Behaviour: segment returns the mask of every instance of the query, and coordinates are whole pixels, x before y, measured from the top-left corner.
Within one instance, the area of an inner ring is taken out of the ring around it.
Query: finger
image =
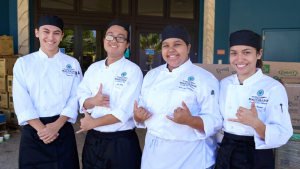
[[[184,110],[189,110],[187,106],[184,101],[182,101],[182,105]]]
[[[251,111],[256,113],[257,111],[256,107],[255,106],[255,102],[252,102],[251,105]]]
[[[100,83],[100,85],[99,89],[98,94],[102,94],[102,83]]]
[[[80,133],[86,130],[82,129],[78,131],[77,130],[76,134]]]
[[[239,107],[239,110],[244,111],[250,110],[243,107]]]
[[[138,108],[137,105],[137,101],[135,99],[134,104],[134,110],[135,112]]]
[[[174,118],[171,117],[167,115],[165,116],[170,120],[174,122]]]
[[[244,111],[241,111],[239,108],[237,111],[237,113],[241,113],[240,114]]]
[[[111,106],[107,105],[103,105],[103,107],[111,108]]]
[[[147,115],[146,120],[152,116],[154,114],[152,113],[151,113]]]
[[[240,120],[238,119],[228,119],[228,121],[236,122],[240,122]]]

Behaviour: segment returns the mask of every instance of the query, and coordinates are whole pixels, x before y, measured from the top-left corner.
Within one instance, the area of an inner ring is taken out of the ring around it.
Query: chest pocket
[[[195,93],[187,91],[178,90],[174,90],[172,94],[171,100],[170,103],[170,110],[172,110],[173,112],[171,113],[172,115],[175,109],[179,108],[177,107],[182,107],[182,102],[183,100],[191,112],[191,113],[194,111],[191,111],[195,102],[196,97]],[[193,113],[192,115],[194,115]]]

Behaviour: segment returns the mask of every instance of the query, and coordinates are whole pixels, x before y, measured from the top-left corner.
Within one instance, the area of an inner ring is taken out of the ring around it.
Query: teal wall
[[[17,17],[17,0],[0,0],[0,24],[1,22],[0,31],[0,36],[2,35],[13,36],[14,49],[14,53],[17,54],[18,52],[18,36]]]

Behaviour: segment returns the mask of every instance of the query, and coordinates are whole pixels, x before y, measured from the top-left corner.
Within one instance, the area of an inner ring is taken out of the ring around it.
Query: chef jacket
[[[63,115],[69,117],[68,121],[74,123],[76,122],[78,111],[78,101],[76,93],[76,89],[82,78],[81,67],[76,59],[64,54],[59,51],[53,58],[49,58],[40,48],[39,51],[24,56],[17,59],[13,69],[13,88],[14,108],[20,125],[26,125],[28,120],[36,119],[40,117],[51,117],[57,115]]]
[[[293,133],[290,116],[288,110],[288,100],[286,91],[283,85],[277,81],[263,74],[260,68],[256,73],[245,80],[241,86],[236,74],[223,79],[220,83],[220,101],[219,99],[221,113],[224,119],[223,128],[224,131],[232,134],[246,136],[254,136],[255,144],[256,149],[270,149],[279,147],[287,142]],[[245,125],[237,122],[233,122],[226,120],[229,118],[237,119],[236,114],[240,106],[251,110],[251,103],[255,101],[255,106],[258,114],[258,118],[266,125],[265,140],[262,139],[251,126]]]
[[[123,56],[121,59],[109,65],[109,67],[105,66],[106,59],[92,64],[85,73],[84,77],[82,81],[79,85],[77,91],[77,95],[78,95],[81,113],[83,105],[86,99],[93,97],[98,93],[101,82],[102,84],[102,93],[109,96],[110,106],[111,108],[96,106],[92,109],[88,110],[93,118],[97,118],[101,117],[105,115],[111,114],[121,121],[112,125],[100,126],[93,129],[95,130],[105,132],[112,132],[132,129],[136,126],[133,121],[133,113],[134,101],[138,99],[140,92],[143,77],[142,73],[140,69],[137,65],[126,59]]]
[[[205,143],[203,152],[206,152],[206,161],[207,166],[214,164],[216,153],[215,151],[216,147],[216,143],[213,135],[222,127],[222,118],[219,109],[218,99],[219,97],[219,82],[211,73],[195,65],[189,60],[170,72],[166,64],[160,66],[148,72],[144,79],[138,106],[142,106],[148,110],[153,115],[143,123],[136,122],[136,126],[140,128],[147,128],[147,132],[148,132],[157,137],[168,140],[172,140],[192,142],[202,139],[205,139]],[[166,115],[173,117],[174,110],[181,106],[182,109],[182,101],[184,101],[193,116],[197,116],[202,118],[204,125],[204,129],[205,133],[190,127],[186,125],[178,124],[166,118]]]

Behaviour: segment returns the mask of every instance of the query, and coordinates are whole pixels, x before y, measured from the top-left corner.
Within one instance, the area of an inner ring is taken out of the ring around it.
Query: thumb
[[[89,115],[85,108],[84,107],[82,108],[84,113],[85,117],[88,116],[89,116]]]
[[[102,83],[100,83],[100,87],[98,93],[98,94],[102,94]]]
[[[187,106],[184,101],[182,101],[182,105],[184,110],[189,110]]]
[[[255,102],[252,102],[251,105],[251,111],[255,113],[257,113],[257,110],[255,106]]]
[[[134,110],[135,112],[137,108],[138,109],[137,105],[137,101],[134,101]]]
[[[80,133],[86,130],[82,129],[78,131],[77,130],[76,134]]]

